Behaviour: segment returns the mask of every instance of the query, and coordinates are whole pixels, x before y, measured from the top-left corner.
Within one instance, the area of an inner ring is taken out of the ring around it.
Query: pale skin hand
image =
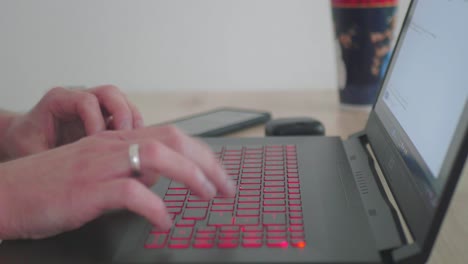
[[[0,160],[10,160],[41,152],[59,146],[73,142],[85,136],[93,135],[105,130],[129,130],[143,127],[143,120],[137,108],[115,86],[105,85],[85,90],[72,90],[61,88],[55,88],[49,91],[32,110],[25,114],[12,116],[5,131],[0,131],[3,136],[0,140]]]
[[[128,131],[107,131],[46,152],[0,164],[0,237],[4,239],[42,238],[78,228],[109,210],[118,209],[128,209],[148,219],[153,225],[165,228],[172,226],[162,199],[150,191],[148,187],[156,182],[160,174],[183,183],[200,196],[208,199],[214,197],[216,192],[229,196],[235,194],[232,183],[213,157],[210,149],[202,143],[185,135],[173,127],[154,127]],[[129,144],[139,143],[142,174],[139,178],[132,178],[128,153]]]

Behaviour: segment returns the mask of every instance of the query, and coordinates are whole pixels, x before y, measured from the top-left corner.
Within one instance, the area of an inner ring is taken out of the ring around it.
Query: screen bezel
[[[392,71],[402,43],[406,35],[414,11],[419,1],[415,0],[411,2],[406,16],[390,62],[379,92],[378,98],[375,102],[365,129],[369,143],[372,148],[402,214],[408,226],[416,244],[422,249],[421,256],[427,258],[433,245],[449,203],[462,170],[467,156],[467,126],[468,112],[466,106],[462,117],[462,121],[457,129],[456,134],[450,145],[447,157],[444,163],[443,173],[447,174],[447,180],[437,199],[437,203],[432,206],[427,206],[434,201],[428,201],[427,197],[421,196],[411,180],[412,175],[412,171],[407,165],[400,152],[401,151],[395,144],[391,136],[384,126],[385,118],[376,113],[376,107],[382,95],[381,94]],[[421,170],[425,169],[425,164],[418,164]]]

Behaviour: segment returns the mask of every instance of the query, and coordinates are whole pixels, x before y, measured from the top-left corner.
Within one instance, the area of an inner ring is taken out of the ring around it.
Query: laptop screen
[[[400,41],[398,49],[394,56],[392,65],[388,72],[377,102],[375,106],[375,111],[413,176],[412,182],[431,205],[435,206],[446,181],[447,176],[442,173],[443,164],[460,120],[467,106],[468,84],[468,35],[465,30],[468,23],[468,1],[462,0],[425,0],[416,2],[412,13],[409,17]]]

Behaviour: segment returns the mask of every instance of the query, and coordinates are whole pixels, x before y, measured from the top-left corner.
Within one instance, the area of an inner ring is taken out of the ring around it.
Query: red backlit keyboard
[[[152,229],[145,243],[145,248],[149,249],[168,248],[180,249],[185,248],[208,248],[267,247],[280,248],[291,247],[302,248],[306,246],[306,240],[304,231],[296,149],[295,145],[273,145],[269,146],[225,146],[215,150],[216,157],[223,166],[236,185],[238,190],[236,197],[230,198],[216,197],[211,200],[204,200],[194,195],[183,185],[172,181],[163,199],[175,223],[174,227],[169,230]]]

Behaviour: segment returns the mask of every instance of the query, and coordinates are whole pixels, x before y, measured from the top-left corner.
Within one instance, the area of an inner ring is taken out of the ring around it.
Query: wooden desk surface
[[[295,116],[308,116],[316,118],[322,121],[326,128],[326,135],[338,135],[344,138],[348,135],[363,129],[368,117],[367,111],[347,110],[341,109],[338,100],[337,93],[333,91],[266,91],[262,92],[158,92],[147,94],[130,94],[129,98],[138,106],[144,117],[146,124],[154,124],[219,107],[228,106],[272,111],[273,118]],[[429,263],[468,263],[468,181],[467,177],[468,171],[465,166],[465,171],[454,197],[432,253]],[[259,126],[231,135],[239,137],[256,137],[264,135],[263,126]]]

